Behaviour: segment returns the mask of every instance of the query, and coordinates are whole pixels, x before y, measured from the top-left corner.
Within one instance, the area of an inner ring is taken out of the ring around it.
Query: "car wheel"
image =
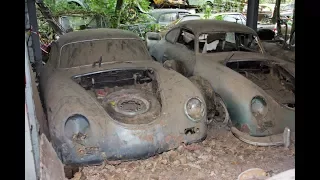
[[[213,89],[208,81],[204,79],[199,76],[193,76],[189,78],[189,79],[200,91],[203,96],[204,97],[207,108],[207,113],[208,121],[206,122],[210,123],[214,117],[216,113],[216,106],[215,108],[216,103],[216,99],[215,95],[216,95]]]
[[[215,114],[211,121],[208,122],[211,123],[212,121],[222,126],[226,126],[229,125],[230,121],[230,117],[228,112],[227,107],[220,95],[216,94],[215,95],[216,98],[215,103],[216,103],[215,105],[216,109]]]
[[[158,99],[154,95],[149,92],[137,89],[123,89],[109,94],[103,102],[103,104],[108,114],[115,120],[122,123],[127,124],[147,124],[155,120],[160,114],[161,107]]]

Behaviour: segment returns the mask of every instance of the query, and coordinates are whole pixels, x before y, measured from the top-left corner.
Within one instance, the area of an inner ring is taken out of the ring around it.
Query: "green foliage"
[[[139,12],[137,6],[138,4],[144,11],[149,9],[149,0],[124,0],[123,6],[120,11],[115,11],[117,0],[85,0],[85,4],[87,4],[88,8],[81,7],[73,3],[69,3],[66,1],[59,1],[55,3],[53,0],[44,0],[45,4],[47,5],[51,12],[54,17],[65,16],[80,16],[84,18],[88,17],[99,16],[103,17],[107,20],[109,27],[114,28],[118,27],[119,24],[131,24],[138,23],[142,21],[146,18],[145,15]]]
[[[221,20],[222,21],[224,17],[223,15],[217,15],[219,16],[215,16],[214,19],[217,20]]]
[[[211,15],[212,9],[212,7],[207,5],[206,4],[204,11],[204,19],[209,19]]]
[[[69,14],[75,14],[86,13],[87,11],[87,10],[73,3],[69,3],[66,1],[60,1],[56,2],[53,0],[44,0],[44,2],[46,5],[50,10],[53,16],[57,17],[57,16]]]
[[[200,9],[206,14],[210,14],[208,11],[210,10],[207,8],[211,7],[211,13],[228,12],[242,12],[245,5],[245,0],[214,0],[214,3],[207,3],[205,0],[199,8]]]

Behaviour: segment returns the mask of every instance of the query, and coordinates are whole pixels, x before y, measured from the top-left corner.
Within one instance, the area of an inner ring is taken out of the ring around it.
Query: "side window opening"
[[[162,23],[166,23],[171,22],[177,20],[177,13],[165,13],[167,14],[162,14],[159,19],[159,22]]]
[[[221,52],[222,52],[225,50],[226,40],[226,33],[222,32],[218,32],[214,33],[202,34],[199,38],[199,51],[202,53]]]
[[[178,36],[179,30],[178,28],[174,29],[173,29],[168,32],[165,36],[166,41],[167,41],[173,44],[174,43],[177,36]]]
[[[202,53],[209,53],[222,52],[239,51],[243,51],[256,52],[260,51],[260,49],[257,43],[257,41],[253,36],[253,35],[241,33],[229,32],[211,32],[213,33],[209,33],[201,34],[199,38],[199,52]]]
[[[178,38],[177,43],[184,45],[185,47],[192,51],[194,51],[195,47],[194,46],[195,43],[194,42],[195,37],[193,33],[192,32],[188,30],[182,29],[180,32],[180,34]]]
[[[190,14],[191,13],[183,12],[179,12],[178,14],[178,18],[181,18],[186,15]]]

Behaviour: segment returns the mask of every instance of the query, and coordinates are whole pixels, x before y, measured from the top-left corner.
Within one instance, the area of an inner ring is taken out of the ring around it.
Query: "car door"
[[[166,38],[167,43],[166,44],[166,49],[163,55],[163,62],[166,60],[175,60],[181,62],[186,69],[186,76],[191,76],[193,72],[193,68],[195,64],[195,36],[191,30],[185,29],[176,28],[169,31],[165,38]]]

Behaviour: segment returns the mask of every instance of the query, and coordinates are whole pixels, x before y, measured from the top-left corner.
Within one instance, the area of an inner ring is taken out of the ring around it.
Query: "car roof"
[[[160,15],[167,13],[171,13],[180,12],[191,13],[187,10],[183,9],[152,9],[154,10],[150,10],[149,13],[151,15],[157,19],[158,19]]]
[[[196,16],[200,17],[200,14],[186,14],[188,15],[184,15],[183,17],[192,16]]]
[[[214,18],[217,16],[222,15],[244,15],[242,13],[236,12],[220,12],[222,13],[218,13],[210,14],[209,19]],[[197,13],[195,14],[201,17],[204,17],[205,15],[205,13]]]
[[[97,39],[119,38],[130,38],[140,39],[140,37],[134,33],[126,30],[115,29],[105,28],[100,28],[96,29],[92,29],[76,31],[68,33],[63,35],[55,42],[60,50],[63,45],[75,42],[82,41]]]
[[[175,25],[171,28],[175,28],[177,27],[190,29],[190,30],[194,32],[192,33],[199,34],[203,32],[216,31],[221,31],[226,32],[230,31],[235,32],[239,32],[257,35],[255,31],[247,26],[231,22],[217,20],[207,19],[205,20],[194,20],[184,21]]]
[[[220,13],[215,13],[210,16],[224,15],[237,14],[241,14],[243,13],[235,12],[224,12]]]
[[[170,12],[168,13],[173,12],[190,12],[188,10],[184,9],[152,9],[154,10],[150,10],[149,13],[167,13]]]

